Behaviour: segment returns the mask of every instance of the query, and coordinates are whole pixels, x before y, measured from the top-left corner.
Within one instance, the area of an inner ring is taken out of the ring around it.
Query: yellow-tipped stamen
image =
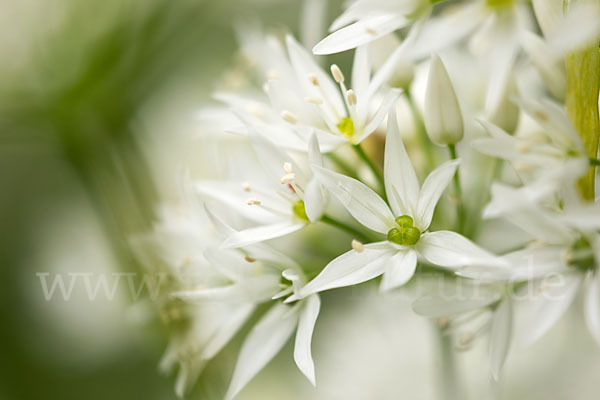
[[[374,29],[370,27],[367,27],[365,31],[371,35],[376,35],[377,33],[378,32]]]
[[[248,205],[260,205],[261,203],[262,202],[256,199],[248,199],[247,202]]]
[[[317,78],[316,74],[312,73],[311,72],[308,76],[309,81],[315,86],[318,86],[319,84],[318,78]]]
[[[305,97],[304,99],[306,102],[318,105],[320,105],[324,103],[322,99],[315,97]]]
[[[350,106],[353,106],[357,104],[357,98],[355,92],[351,89],[349,89],[346,93],[346,98]]]
[[[335,64],[332,64],[330,68],[332,75],[334,79],[337,83],[344,83],[345,78],[342,72],[339,67]]]
[[[291,163],[290,162],[286,162],[283,164],[283,168],[286,173],[289,174],[293,173],[293,168]]]
[[[245,182],[241,185],[243,191],[247,192],[251,191],[251,187],[249,183]]]
[[[364,250],[364,244],[354,238],[351,242],[352,249],[358,253],[362,253]]]
[[[289,123],[294,124],[296,124],[298,121],[298,117],[294,114],[289,111],[285,110],[280,114],[283,119]]]
[[[283,184],[287,184],[293,182],[295,179],[295,174],[293,173],[288,173],[281,177],[280,182]]]
[[[250,263],[256,262],[256,259],[248,255],[245,255],[244,259],[246,259],[244,260]]]

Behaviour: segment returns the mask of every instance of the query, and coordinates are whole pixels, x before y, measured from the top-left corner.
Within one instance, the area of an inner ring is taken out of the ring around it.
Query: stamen
[[[346,93],[346,97],[349,105],[352,106],[357,104],[357,98],[355,92],[351,89],[349,89]]]
[[[317,78],[316,74],[312,73],[311,72],[308,76],[309,81],[315,86],[318,86],[319,84],[318,78]]]
[[[243,190],[247,192],[251,191],[251,187],[249,183],[245,182],[241,184],[242,190]]]
[[[447,317],[442,317],[437,320],[439,328],[443,329],[447,328],[450,322],[450,319]]]
[[[359,241],[354,239],[351,241],[351,245],[354,251],[355,251],[358,253],[362,253],[364,250],[364,245]]]
[[[293,173],[289,173],[281,177],[280,181],[282,184],[286,184],[290,183],[295,180],[295,174]]]
[[[291,163],[287,162],[286,161],[283,165],[283,168],[286,173],[289,174],[293,173],[293,168]]]
[[[248,205],[260,205],[261,203],[262,202],[256,199],[248,199],[247,202]]]
[[[250,263],[256,262],[256,259],[248,255],[245,255],[244,259],[246,259],[244,260]]]
[[[374,29],[370,27],[367,27],[365,31],[371,35],[376,35],[377,33],[378,32]]]
[[[286,110],[285,110],[281,112],[281,117],[286,121],[292,124],[296,124],[298,121],[298,119],[296,115]]]
[[[306,102],[314,104],[319,105],[323,104],[323,100],[319,98],[315,97],[305,97],[304,99]]]
[[[330,68],[335,81],[338,83],[343,83],[345,79],[343,74],[339,67],[335,64],[332,64]]]

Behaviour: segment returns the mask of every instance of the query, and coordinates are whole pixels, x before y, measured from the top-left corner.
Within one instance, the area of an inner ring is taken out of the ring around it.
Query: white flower
[[[470,349],[474,342],[485,332],[490,331],[488,349],[491,374],[494,379],[498,380],[500,372],[508,354],[512,340],[513,308],[512,300],[506,296],[506,292],[502,286],[486,284],[479,282],[463,280],[444,280],[444,286],[440,293],[431,293],[415,300],[412,304],[413,311],[422,316],[437,318],[440,327],[445,335],[453,334],[458,340],[455,346],[457,350],[464,351]],[[448,291],[447,284],[451,285],[451,291]]]
[[[275,304],[260,320],[251,330],[242,346],[225,399],[233,399],[239,392],[281,349],[296,330],[294,358],[299,369],[310,381],[315,386],[316,382],[313,361],[311,353],[312,336],[315,324],[320,308],[320,299],[318,295],[314,294],[291,305],[280,303]],[[294,292],[304,283],[304,276],[298,270],[287,270],[282,273],[284,278],[292,282]],[[286,295],[292,291],[285,290],[273,298],[277,298]]]
[[[439,145],[445,146],[451,144],[455,144],[463,139],[464,131],[463,120],[461,111],[455,91],[447,71],[439,56],[433,55],[431,61],[425,97],[425,105],[424,120],[428,135],[433,142]]]
[[[520,340],[525,345],[532,344],[552,327],[568,308],[581,288],[584,287],[584,312],[589,331],[600,344],[600,280],[598,271],[600,267],[600,208],[598,204],[588,205],[580,204],[574,191],[564,196],[563,211],[552,204],[556,201],[556,192],[544,193],[544,196],[532,196],[531,188],[514,189],[496,184],[492,191],[493,198],[485,213],[486,216],[502,216],[532,235],[536,240],[528,247],[502,256],[508,267],[497,266],[492,268],[461,270],[460,274],[471,278],[505,282],[531,281],[532,283],[523,286],[523,291],[531,291],[527,294],[517,293],[529,302],[531,316]],[[550,278],[557,278],[557,282]]]
[[[432,1],[428,0],[357,0],[349,6],[347,10],[334,21],[329,30],[334,32],[313,47],[314,54],[331,54],[355,48],[380,38],[394,31],[409,25],[415,20],[429,13]]]
[[[482,120],[478,120],[492,137],[475,140],[471,143],[475,149],[485,154],[503,159],[512,162],[516,170],[523,174],[536,176],[550,168],[563,168],[565,161],[572,159],[580,163],[584,174],[588,164],[587,154],[583,143],[569,119],[564,108],[548,99],[543,99],[539,101],[523,100],[519,101],[521,108],[537,123],[538,129],[528,134],[510,135],[497,126]]]
[[[414,275],[418,254],[430,263],[450,269],[459,269],[465,266],[495,264],[499,262],[497,258],[459,234],[449,231],[427,232],[433,216],[434,209],[440,197],[456,171],[458,160],[447,162],[430,173],[421,189],[399,134],[395,113],[389,116],[384,168],[385,186],[391,208],[374,192],[361,182],[320,167],[315,167],[315,172],[325,186],[346,208],[355,219],[369,229],[387,235],[388,240],[362,246],[361,251],[352,250],[331,261],[318,276],[301,289],[300,294],[304,296],[328,289],[360,283],[384,274],[380,289],[387,290],[403,285]]]
[[[227,182],[198,182],[195,187],[200,194],[206,197],[228,205],[235,211],[260,224],[243,230],[231,232],[223,242],[222,247],[241,247],[293,233],[321,217],[326,200],[326,193],[316,179],[310,175],[310,171],[305,172],[292,158],[282,151],[272,142],[252,130],[249,134],[256,153],[268,176],[269,184],[265,186],[246,181],[235,184]],[[305,164],[319,165],[323,163],[317,140],[313,134],[310,144],[309,155]]]
[[[398,91],[390,90],[382,100],[378,101],[378,94],[383,82],[371,81],[371,71],[368,47],[361,47],[355,52],[352,73],[352,88],[348,88],[346,78],[336,64],[330,67],[333,79],[318,66],[311,55],[296,42],[294,38],[288,35],[286,40],[290,64],[296,75],[297,87],[289,87],[283,80],[273,79],[267,83],[269,97],[273,106],[287,123],[295,129],[300,137],[306,137],[307,132],[315,131],[320,142],[324,141],[341,143],[348,141],[353,144],[358,144],[370,135],[380,125],[391,106],[398,96]]]

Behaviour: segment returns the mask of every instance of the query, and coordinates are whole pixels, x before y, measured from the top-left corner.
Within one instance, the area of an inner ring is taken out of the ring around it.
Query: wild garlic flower
[[[489,333],[488,354],[491,374],[495,381],[499,379],[501,370],[508,355],[513,335],[513,302],[503,286],[496,284],[482,284],[478,282],[466,280],[444,282],[443,293],[433,292],[416,299],[411,305],[414,312],[425,317],[436,318],[443,335],[453,334],[457,339],[455,345],[456,350],[461,351],[469,350],[484,334]],[[454,286],[451,291],[447,291],[446,285]]]
[[[327,198],[326,193],[310,172],[302,168],[287,154],[266,138],[253,131],[250,135],[253,146],[268,178],[269,185],[259,185],[246,181],[235,184],[227,182],[197,182],[195,186],[198,193],[210,200],[225,204],[259,225],[237,231],[233,231],[225,238],[222,247],[241,247],[286,235],[299,230],[311,222],[315,222],[321,217]],[[308,165],[322,165],[323,162],[316,137],[312,135],[310,153],[304,162]]]
[[[510,135],[497,126],[483,120],[479,121],[492,137],[475,140],[472,145],[475,149],[485,154],[506,160],[511,162],[517,171],[525,175],[535,175],[549,168],[562,168],[566,160],[573,160],[578,161],[584,173],[588,165],[588,157],[583,143],[562,107],[547,98],[537,101],[523,99],[519,101],[522,110],[533,119],[536,125],[533,131],[514,135]]]
[[[420,188],[416,175],[402,142],[397,125],[396,115],[394,111],[389,115],[385,152],[384,176],[386,192],[390,206],[380,197],[363,183],[324,168],[315,166],[315,172],[322,183],[342,204],[355,219],[367,228],[388,236],[386,241],[367,244],[353,249],[330,262],[317,277],[300,290],[301,297],[325,290],[364,282],[383,274],[381,290],[386,291],[405,284],[414,275],[418,254],[432,264],[453,270],[470,265],[499,264],[500,260],[461,235],[451,231],[428,232],[436,204],[455,173],[460,160],[446,162],[431,173]]]

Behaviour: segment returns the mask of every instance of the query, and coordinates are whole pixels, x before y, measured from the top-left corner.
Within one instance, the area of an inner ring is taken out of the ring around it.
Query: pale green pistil
[[[407,215],[399,216],[395,221],[400,226],[397,228],[393,228],[388,232],[387,237],[388,241],[398,244],[403,245],[415,245],[419,241],[421,234],[420,230],[414,226],[413,218]]]
[[[338,128],[342,134],[350,139],[353,137],[354,133],[354,124],[352,119],[348,117],[344,117],[337,125]]]
[[[306,213],[304,201],[303,200],[299,200],[295,203],[294,203],[292,207],[294,215],[300,219],[304,221],[309,221],[309,219]]]

